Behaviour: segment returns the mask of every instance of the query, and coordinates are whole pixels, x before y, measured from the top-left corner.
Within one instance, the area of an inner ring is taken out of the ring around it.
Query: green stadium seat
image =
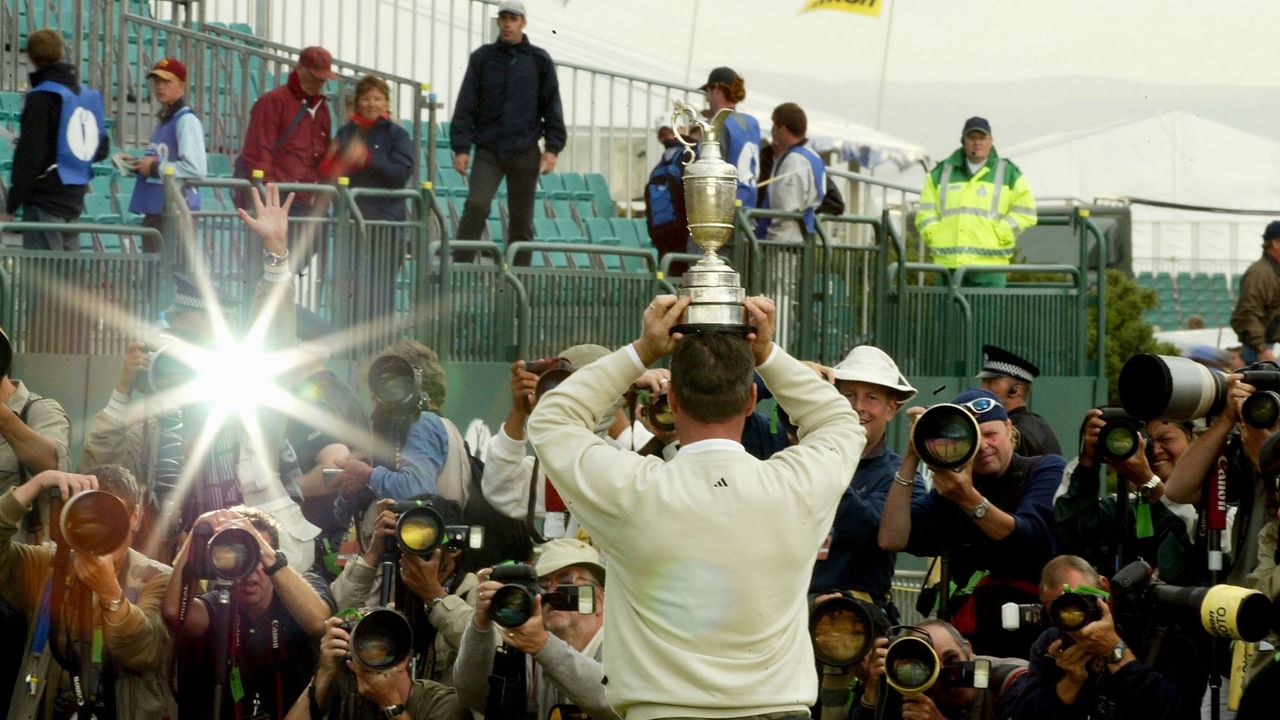
[[[620,240],[612,227],[608,218],[598,217],[593,217],[584,219],[585,226],[589,240],[594,244],[620,244]],[[614,241],[612,243],[608,242],[610,240]]]
[[[1143,271],[1137,275],[1136,280],[1139,285],[1146,288],[1151,288],[1155,287],[1155,277],[1154,273],[1147,271]]]
[[[90,192],[94,194],[99,194],[109,196],[112,194],[111,184],[112,178],[109,176],[95,176],[90,181]]]
[[[490,240],[501,247],[505,248],[505,241],[504,226],[501,220],[490,219],[486,221],[490,237]]]
[[[119,224],[122,220],[113,207],[110,196],[90,193],[85,195],[85,207],[82,217],[85,221],[102,224]]]
[[[1195,273],[1192,278],[1192,287],[1199,290],[1207,290],[1211,288],[1211,276],[1207,273]]]
[[[465,180],[461,174],[451,167],[440,166],[437,170],[435,188],[440,194],[453,194],[456,192],[461,192],[465,194],[467,186]]]
[[[544,242],[562,242],[566,240],[561,234],[559,226],[554,219],[548,218],[541,218],[535,217],[533,222],[534,226],[534,240]]]
[[[1168,273],[1162,273],[1157,274],[1155,281],[1155,286],[1157,289],[1162,288],[1167,288],[1172,289],[1174,285],[1172,276]]]
[[[570,201],[565,199],[552,199],[550,202],[551,216],[557,219],[565,218],[570,219],[573,217],[572,205]]]
[[[587,188],[592,192],[595,209],[594,215],[600,217],[611,217],[616,214],[612,197],[605,177],[599,173],[587,173],[585,177]]]
[[[561,173],[561,178],[565,191],[570,194],[568,199],[592,201],[594,197],[593,193],[587,188],[586,182],[582,174],[573,172]]]
[[[560,236],[567,242],[586,243],[587,239],[578,225],[572,218],[558,218],[553,221],[556,223]]]
[[[573,203],[574,213],[580,222],[588,218],[596,217],[596,209],[593,201],[587,200],[578,200]]]
[[[231,177],[233,173],[233,165],[229,156],[221,153],[210,153],[207,157],[207,173],[209,177]]]
[[[122,192],[115,194],[116,204],[123,223],[130,225],[140,225],[144,215],[130,212],[129,207],[132,195],[131,191],[127,193]]]
[[[1175,285],[1180,289],[1191,287],[1193,282],[1191,273],[1183,271],[1178,273],[1175,279]]]
[[[635,230],[635,227],[628,218],[610,218],[609,221],[614,232],[623,247],[640,247],[640,242]]]
[[[564,187],[562,179],[558,173],[552,172],[540,176],[539,185],[549,198],[556,199],[569,199],[569,195]]]
[[[450,121],[442,121],[439,125],[436,138],[436,148],[451,149],[450,132]]]

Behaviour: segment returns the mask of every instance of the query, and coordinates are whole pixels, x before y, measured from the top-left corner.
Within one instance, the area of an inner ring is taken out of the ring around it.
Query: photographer
[[[917,720],[967,719],[972,720],[993,720],[1006,717],[1004,713],[1006,694],[1026,672],[1027,664],[1025,660],[975,656],[968,641],[950,624],[941,620],[926,620],[915,626],[927,634],[931,645],[943,667],[957,663],[984,659],[992,663],[988,686],[985,690],[954,686],[941,678],[924,693],[902,697],[902,718]],[[850,716],[851,720],[874,720],[877,716],[876,708],[883,693],[892,691],[885,684],[886,656],[890,641],[886,638],[878,638],[864,663],[867,671],[860,673],[864,689]]]
[[[1132,454],[1123,459],[1109,458],[1100,453],[1100,434],[1109,427],[1102,410],[1095,408],[1086,413],[1080,454],[1074,468],[1070,472],[1068,489],[1054,504],[1056,534],[1059,552],[1082,556],[1096,567],[1118,569],[1132,559],[1141,557],[1153,560],[1163,580],[1176,585],[1192,585],[1208,580],[1202,547],[1198,553],[1190,533],[1196,518],[1196,508],[1173,502],[1164,496],[1164,481],[1170,477],[1177,462],[1189,445],[1192,436],[1191,423],[1151,420],[1141,425]],[[1124,557],[1117,560],[1117,500],[1115,496],[1100,497],[1101,474],[1104,467],[1112,467],[1126,490],[1133,489],[1129,510],[1134,520],[1125,524]]]
[[[24,648],[39,648],[25,655],[7,718],[62,717],[77,709],[82,716],[127,718],[172,716],[175,709],[163,675],[171,637],[161,617],[161,602],[171,569],[129,548],[141,514],[142,492],[130,471],[118,466],[100,466],[84,476],[46,470],[0,497],[0,578],[0,595],[26,616],[30,630]],[[66,501],[76,493],[100,489],[121,500],[131,519],[117,551],[102,557],[76,552],[67,566],[57,567],[69,549],[12,542],[18,524],[38,497],[53,489]],[[89,649],[73,638],[101,633],[102,649],[101,662],[90,662]],[[49,644],[33,643],[33,635],[45,626]],[[91,618],[92,628],[82,626],[85,615]],[[85,704],[77,702],[78,691],[84,692]],[[53,577],[67,584],[54,586]]]
[[[176,495],[178,479],[202,430],[203,403],[160,409],[148,397],[137,405],[131,404],[140,374],[148,369],[146,347],[134,342],[128,350],[120,379],[106,407],[93,418],[86,433],[82,463],[111,462],[138,469],[156,509],[166,514],[170,525],[159,529],[154,541],[169,540],[185,502],[193,505],[189,517],[212,509],[218,497],[268,511],[284,529],[279,541],[297,565],[310,568],[315,554],[313,541],[320,530],[304,518],[300,509],[301,491],[293,484],[287,486],[279,474],[278,459],[285,441],[283,415],[273,412],[262,414],[262,443],[251,442],[248,433],[236,423],[225,424],[210,445],[195,481],[183,487],[185,497]],[[263,331],[264,353],[294,347],[296,336],[296,304],[281,299],[294,297],[294,282],[286,242],[291,194],[282,203],[278,186],[267,185],[265,197],[255,188],[252,194],[254,215],[239,209],[241,220],[263,243],[262,277],[255,288],[251,314],[255,321],[269,314],[268,327]],[[176,275],[174,304],[164,313],[174,336],[194,346],[196,352],[211,353],[218,339],[211,304],[224,307],[232,303],[215,292],[209,298],[195,279]],[[155,556],[167,552],[157,547],[147,551]]]
[[[470,720],[471,715],[459,701],[453,690],[431,680],[413,680],[408,673],[408,657],[387,670],[373,671],[351,659],[350,633],[344,628],[344,618],[334,617],[326,620],[326,631],[320,643],[320,658],[314,678],[289,711],[286,720],[358,720],[369,717],[380,717],[386,720]],[[359,706],[353,706],[349,701],[353,684],[362,701]]]
[[[1035,585],[1041,568],[1054,554],[1052,499],[1063,473],[1064,461],[1055,454],[1026,458],[1014,454],[1015,432],[1002,405],[987,390],[971,389],[958,394],[951,403],[967,407],[978,423],[980,445],[971,461],[957,470],[934,469],[932,490],[920,501],[911,500],[914,484],[903,479],[913,477],[919,463],[914,444],[909,444],[893,486],[889,490],[877,535],[881,549],[892,552],[904,550],[920,557],[942,556],[946,571],[941,582],[945,593],[950,579],[961,589],[961,597],[942,598],[945,618],[972,642],[976,652],[1005,657],[1023,657],[1031,641],[1028,633],[1008,633],[1001,628],[1000,607],[1006,602],[1030,602],[1036,597]],[[923,407],[908,411],[914,419],[924,413]],[[972,589],[967,599],[962,596],[965,589]]]
[[[539,376],[526,370],[527,362],[520,360],[512,364],[512,402],[504,423],[489,441],[485,453],[486,466],[482,481],[483,493],[494,509],[506,516],[521,520],[543,520],[540,533],[549,539],[574,535],[577,524],[572,525],[564,503],[535,456],[526,453],[526,423],[538,400],[537,391]],[[574,373],[610,353],[608,349],[598,345],[584,344],[567,348],[558,356],[568,361]],[[611,442],[610,430],[615,425],[621,400],[594,426],[595,435]],[[529,518],[530,494],[535,495],[532,503],[533,517]]]
[[[216,720],[267,713],[269,717],[281,718],[289,704],[305,688],[317,661],[316,641],[325,632],[325,620],[333,614],[333,602],[324,580],[313,573],[294,571],[285,553],[279,550],[279,528],[268,514],[254,508],[242,507],[212,511],[201,516],[180,550],[164,598],[164,618],[179,636],[179,660],[185,662],[186,677],[180,680],[184,717],[194,710],[207,716],[213,684],[228,676],[223,686],[222,717]],[[232,527],[247,529],[258,544],[258,561],[248,576],[235,582],[233,590],[231,628],[213,623],[216,599],[213,591],[189,600],[183,617],[184,586],[196,578],[186,573],[188,564],[203,562],[203,558],[191,558],[192,541],[203,524],[215,532]],[[211,666],[206,646],[230,632],[229,668]]]
[[[411,593],[411,601],[422,603],[431,628],[413,627],[415,633],[428,633],[434,636],[433,650],[419,675],[453,686],[453,665],[464,631],[471,619],[476,602],[479,581],[476,574],[463,570],[460,563],[466,550],[461,547],[441,546],[426,558],[403,552],[398,553],[399,583]],[[394,500],[379,500],[369,515],[373,523],[363,553],[347,563],[330,588],[338,608],[377,606],[381,587],[380,567],[388,540],[394,544],[398,517],[392,509]],[[416,497],[438,512],[446,525],[458,525],[463,522],[461,510],[451,501],[435,496]]]
[[[805,592],[811,579],[813,558],[825,538],[865,443],[865,434],[850,407],[834,387],[772,342],[775,308],[768,298],[747,298],[743,303],[753,330],[745,336],[720,332],[671,335],[691,299],[659,294],[645,311],[641,338],[579,371],[543,398],[529,420],[529,438],[565,502],[610,560],[611,632],[604,638],[608,701],[620,715],[650,718],[771,714],[804,717],[818,695]],[[620,395],[652,364],[671,354],[670,400],[682,448],[669,463],[610,447],[591,432]],[[752,373],[757,370],[798,428],[799,443],[762,461],[748,454],[739,442],[745,420],[755,407]]]
[[[535,597],[532,614],[524,624],[515,628],[496,627],[491,615],[491,602],[501,583],[487,579],[492,570],[481,570],[482,581],[474,616],[466,628],[455,668],[458,697],[476,712],[489,712],[486,703],[495,666],[494,633],[500,631],[500,642],[524,654],[524,683],[533,685],[528,693],[538,707],[536,720],[548,720],[554,706],[573,705],[596,720],[618,719],[605,698],[602,664],[605,570],[595,549],[576,539],[560,538],[544,544],[535,567],[539,585],[550,593],[568,586],[590,586],[595,594],[594,612],[589,614],[543,607],[541,597]]]
[[[1263,445],[1260,454],[1260,470],[1266,489],[1267,522],[1258,536],[1258,563],[1248,577],[1249,586],[1262,592],[1273,601],[1273,606],[1280,610],[1280,546],[1277,541],[1280,530],[1280,433],[1273,433]],[[1271,716],[1280,702],[1280,650],[1280,627],[1273,627],[1267,638],[1253,649],[1253,653],[1244,670],[1243,695],[1239,708],[1238,720],[1249,720]]]
[[[9,339],[0,328],[0,492],[20,485],[34,475],[46,470],[66,470],[70,468],[68,455],[71,438],[71,427],[66,412],[56,400],[33,393],[24,382],[10,378],[15,357]],[[42,527],[42,512],[27,519],[27,527],[33,530]],[[20,530],[18,538],[37,542],[43,538],[28,536],[26,532]]]
[[[433,494],[465,504],[471,479],[469,462],[461,435],[453,425],[439,414],[439,408],[445,400],[444,372],[434,351],[414,340],[401,340],[385,348],[373,362],[388,357],[398,358],[409,364],[420,381],[411,406],[393,407],[378,401],[378,388],[373,388],[375,406],[372,417],[375,440],[386,445],[372,462],[358,454],[352,454],[338,463],[342,470],[335,483],[340,489],[335,512],[339,518],[350,517],[370,499],[404,499],[425,494]]]
[[[1114,621],[1107,593],[1110,585],[1081,557],[1063,555],[1055,558],[1045,566],[1040,585],[1041,602],[1048,608],[1069,589],[1086,595],[1096,602],[1098,617],[1078,630],[1064,634],[1057,626],[1045,629],[1031,649],[1029,671],[1011,692],[1009,717],[1015,720],[1044,720],[1048,718],[1149,719],[1198,717],[1199,693],[1192,690],[1186,693],[1192,702],[1180,701],[1176,676],[1166,676],[1137,658],[1138,650],[1124,640]]]

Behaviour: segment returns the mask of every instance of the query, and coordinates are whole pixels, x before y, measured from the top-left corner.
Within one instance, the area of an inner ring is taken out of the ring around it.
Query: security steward
[[[963,125],[960,148],[936,166],[925,178],[915,223],[927,246],[931,262],[952,269],[973,265],[1008,265],[1014,254],[1017,235],[1037,223],[1035,198],[1019,168],[1010,161],[1000,158],[993,146],[991,126],[984,117],[971,117]],[[1006,273],[965,273],[963,284],[967,286],[1002,287],[1006,285]]]

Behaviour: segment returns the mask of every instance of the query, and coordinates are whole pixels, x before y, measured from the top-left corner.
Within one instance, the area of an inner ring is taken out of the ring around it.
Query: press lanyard
[[[242,720],[242,701],[245,695],[240,669],[240,658],[242,623],[239,608],[233,610],[232,642],[231,649],[232,666],[229,675],[229,685],[234,705],[234,720]],[[281,625],[278,619],[272,618],[270,627],[271,635],[271,659],[274,672],[274,682],[276,713],[277,719],[285,716],[283,703],[284,697],[283,680],[281,669],[283,662],[286,658],[281,645]],[[251,718],[259,716],[261,705],[260,691],[255,690]]]

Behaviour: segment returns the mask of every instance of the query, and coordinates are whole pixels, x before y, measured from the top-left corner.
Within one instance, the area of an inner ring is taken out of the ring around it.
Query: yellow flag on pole
[[[879,18],[883,4],[888,0],[807,0],[800,13],[816,10],[836,10]]]

